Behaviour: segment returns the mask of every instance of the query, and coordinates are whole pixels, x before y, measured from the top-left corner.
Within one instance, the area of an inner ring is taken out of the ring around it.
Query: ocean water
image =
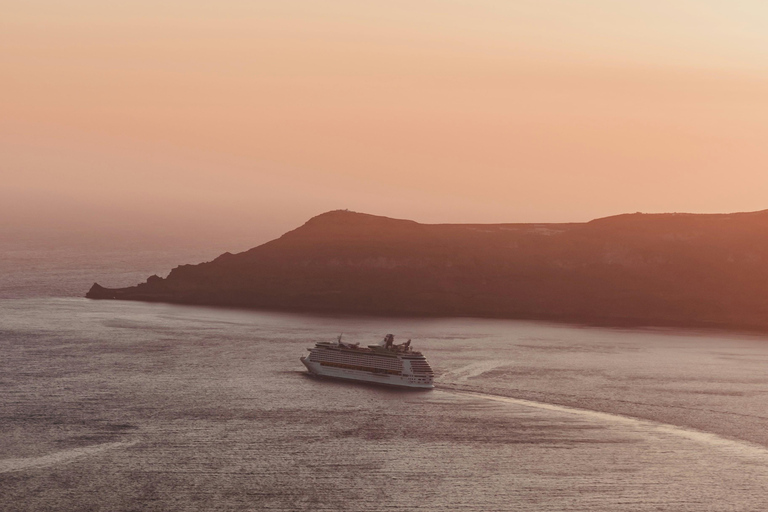
[[[468,511],[765,510],[768,496],[768,338],[714,332],[610,329],[516,321],[469,319],[395,319],[315,316],[128,302],[92,301],[77,296],[77,288],[88,273],[79,267],[72,273],[40,256],[56,270],[42,277],[33,271],[4,280],[27,284],[0,304],[0,511],[81,510]],[[333,340],[341,332],[347,340],[374,343],[390,332],[424,352],[437,374],[434,391],[408,391],[309,378],[298,359],[317,340]]]

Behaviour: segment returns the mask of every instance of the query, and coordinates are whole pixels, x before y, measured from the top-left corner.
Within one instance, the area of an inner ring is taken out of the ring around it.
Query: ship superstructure
[[[414,351],[410,346],[411,340],[401,344],[395,344],[393,335],[388,333],[380,344],[359,347],[359,343],[353,344],[343,342],[340,335],[337,342],[317,342],[314,348],[308,349],[310,355],[299,358],[311,374],[319,376],[348,379],[383,384],[416,388],[433,388],[433,371],[421,352]]]

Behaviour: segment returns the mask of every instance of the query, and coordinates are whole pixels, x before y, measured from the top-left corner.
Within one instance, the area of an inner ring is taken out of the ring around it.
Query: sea
[[[0,511],[764,511],[768,504],[768,337],[759,334],[667,329],[619,329],[525,321],[460,318],[380,318],[297,314],[151,303],[87,300],[83,296],[94,280],[106,286],[134,285],[153,273],[166,274],[174,265],[213,259],[220,248],[154,249],[89,252],[18,244],[4,247],[0,264]],[[389,332],[423,352],[437,373],[435,390],[402,390],[308,377],[299,359],[317,341],[379,342]]]

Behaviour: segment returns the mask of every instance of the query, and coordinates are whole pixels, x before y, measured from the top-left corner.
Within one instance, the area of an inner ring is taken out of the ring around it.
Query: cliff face
[[[122,299],[307,311],[397,315],[480,316],[560,320],[621,325],[669,325],[768,328],[768,211],[720,215],[664,214],[628,214],[575,224],[428,225],[345,211],[332,211],[316,217],[278,239],[237,255],[227,253],[208,263],[176,267],[165,280],[156,276],[134,287],[110,290],[95,284],[86,297],[98,299]]]

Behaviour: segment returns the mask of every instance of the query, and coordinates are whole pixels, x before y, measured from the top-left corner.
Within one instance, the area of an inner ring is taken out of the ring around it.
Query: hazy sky
[[[521,222],[578,221],[625,212],[723,212],[768,209],[768,2],[761,0],[518,0],[258,1],[0,1],[0,227],[31,228],[172,231],[201,236],[230,231],[249,234],[259,243],[325,210],[343,208],[427,222]]]

